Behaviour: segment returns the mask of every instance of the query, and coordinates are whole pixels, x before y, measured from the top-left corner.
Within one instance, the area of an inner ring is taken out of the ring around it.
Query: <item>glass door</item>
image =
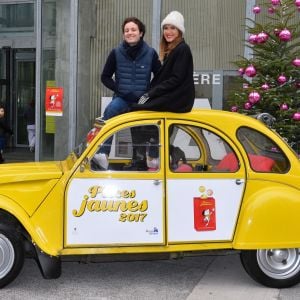
[[[10,121],[10,104],[9,106],[10,100],[10,52],[11,54],[10,49],[9,47],[4,47],[0,49],[0,103],[4,105],[6,113],[5,114],[6,121]]]
[[[35,49],[16,49],[14,55],[15,62],[14,73],[14,77],[15,91],[14,98],[15,107],[14,111],[15,129],[15,142],[16,146],[20,147],[24,146],[28,147],[27,128],[26,121],[24,117],[24,113],[29,105],[35,102]]]

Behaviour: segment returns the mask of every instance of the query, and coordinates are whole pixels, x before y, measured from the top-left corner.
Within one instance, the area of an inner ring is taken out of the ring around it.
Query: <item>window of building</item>
[[[34,32],[34,3],[18,3],[16,4],[0,4],[0,33],[11,33],[30,32]]]

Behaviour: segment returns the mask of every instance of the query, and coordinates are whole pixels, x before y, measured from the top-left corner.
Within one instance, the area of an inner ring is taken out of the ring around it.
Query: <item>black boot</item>
[[[126,171],[144,171],[148,169],[147,167],[146,160],[146,156],[139,154],[137,148],[133,148],[133,156],[130,164],[123,167],[123,170]]]
[[[4,163],[4,159],[3,158],[2,153],[0,153],[0,164]]]

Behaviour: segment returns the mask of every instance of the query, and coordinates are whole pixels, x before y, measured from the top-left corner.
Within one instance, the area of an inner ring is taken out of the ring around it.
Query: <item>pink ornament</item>
[[[259,14],[261,12],[261,8],[259,6],[255,6],[256,7],[253,7],[252,11],[254,12],[252,13]]]
[[[250,102],[246,102],[244,105],[244,107],[246,110],[250,110],[252,108],[252,104]]]
[[[287,29],[283,29],[279,34],[279,36],[280,40],[284,41],[288,41],[291,40],[292,36],[290,31]]]
[[[288,104],[284,103],[283,102],[280,106],[280,110],[284,110],[283,111],[290,109],[289,108]]]
[[[244,74],[244,68],[239,68],[238,71],[240,76],[243,76]]]
[[[299,9],[300,5],[300,0],[295,0],[295,4]]]
[[[255,104],[260,101],[261,97],[259,93],[255,91],[251,92],[248,96],[248,100],[251,104]]]
[[[287,81],[287,79],[285,75],[281,74],[277,79],[278,83],[283,84]]]
[[[260,87],[264,90],[269,90],[270,86],[266,83],[265,83]]]
[[[238,106],[235,105],[231,107],[231,112],[237,112],[238,110]]]
[[[297,67],[300,67],[300,58],[295,58],[292,62],[293,65]]]
[[[245,74],[249,77],[254,77],[256,74],[257,73],[255,67],[252,65],[248,66],[245,70]]]
[[[268,10],[269,15],[270,14],[274,14],[275,12],[275,8],[273,7],[269,7]]]
[[[292,119],[296,121],[300,121],[300,112],[297,112],[293,114]]]
[[[267,41],[268,37],[269,37],[267,33],[263,32],[262,32],[258,34],[257,37],[257,42],[260,43],[265,43]]]
[[[271,0],[271,4],[275,6],[282,4],[280,2],[280,1],[281,0]]]
[[[274,29],[274,33],[277,37],[281,31],[280,29],[276,28]]]
[[[256,44],[257,42],[257,35],[255,34],[251,34],[248,39],[248,42],[252,44]]]

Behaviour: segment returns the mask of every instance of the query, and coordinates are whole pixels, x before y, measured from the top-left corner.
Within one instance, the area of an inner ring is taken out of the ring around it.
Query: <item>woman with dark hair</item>
[[[193,76],[193,58],[190,48],[184,40],[183,35],[185,33],[184,20],[182,14],[176,11],[173,11],[167,15],[160,25],[163,32],[160,44],[160,52],[159,57],[163,64],[159,71],[154,77],[151,83],[150,89],[139,99],[138,104],[133,106],[134,109],[143,110],[168,111],[181,113],[190,111],[194,105],[195,92]]]
[[[125,19],[122,25],[123,39],[122,43],[111,51],[105,63],[101,77],[102,83],[108,88],[114,92],[112,100],[105,109],[102,119],[106,120],[118,115],[129,111],[133,103],[137,103],[138,99],[150,88],[151,73],[156,74],[161,66],[158,56],[155,50],[147,45],[143,39],[145,32],[145,26],[138,18],[130,17]],[[94,157],[94,161],[102,167],[106,168],[108,163],[107,158],[110,152],[111,146],[111,139],[105,143]]]
[[[170,164],[171,162],[170,168],[175,172],[191,172],[193,171],[192,167],[188,164],[186,159],[185,154],[180,148],[172,145],[169,146],[170,156]]]

